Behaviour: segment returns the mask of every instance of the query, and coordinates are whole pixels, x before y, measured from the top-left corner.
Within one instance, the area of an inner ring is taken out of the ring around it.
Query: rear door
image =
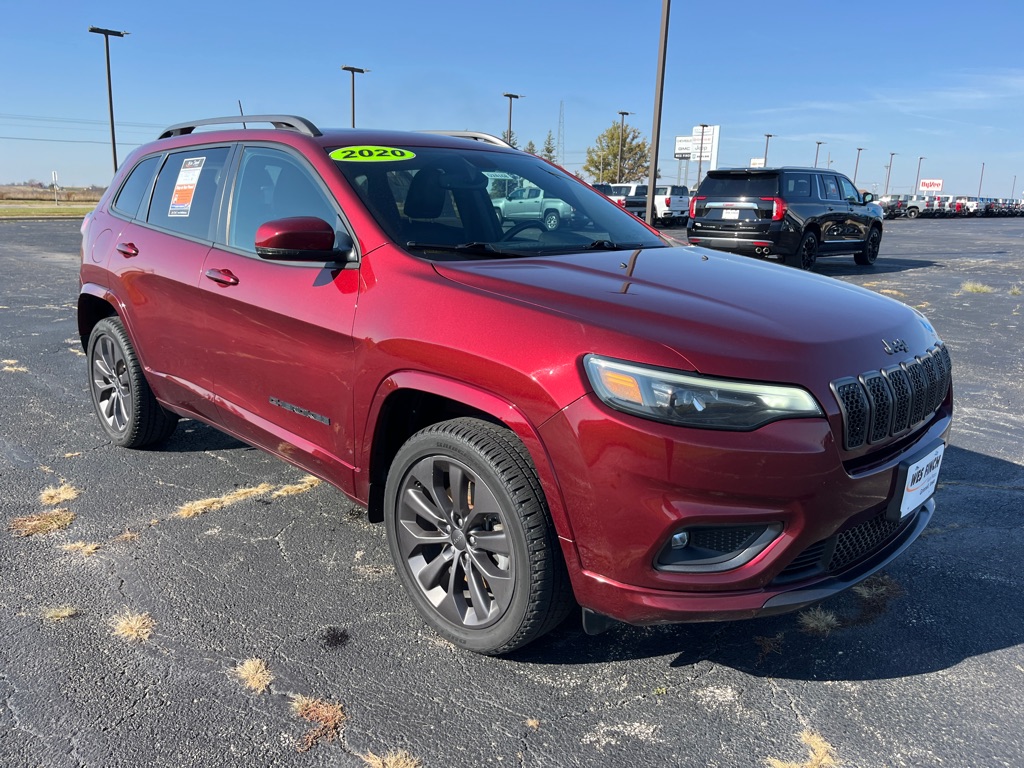
[[[205,340],[224,422],[240,436],[288,459],[298,449],[304,463],[349,491],[353,491],[352,329],[359,286],[359,270],[353,265],[267,261],[256,256],[254,238],[258,226],[266,221],[297,216],[317,216],[340,232],[346,229],[338,206],[323,180],[303,158],[280,147],[249,145],[242,149],[230,195],[230,215],[223,240],[208,252],[200,277],[210,332]]]
[[[816,174],[819,186],[820,196],[824,203],[819,219],[821,231],[821,251],[826,252],[841,251],[847,247],[847,241],[860,235],[859,231],[850,227],[850,205],[843,199],[841,186],[836,175],[829,173]]]
[[[223,187],[231,146],[195,147],[170,153],[162,161],[148,205],[120,234],[109,267],[116,276],[123,315],[157,397],[180,408],[212,418],[217,413],[212,401],[213,386],[206,346],[208,328],[199,286],[203,264],[212,244],[214,226],[222,200]]]

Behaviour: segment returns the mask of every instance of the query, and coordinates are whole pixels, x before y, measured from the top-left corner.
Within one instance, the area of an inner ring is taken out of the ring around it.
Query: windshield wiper
[[[647,247],[661,247],[658,245],[645,245],[639,242],[619,243],[605,239],[593,240],[589,245],[583,246],[582,250],[607,250],[611,251],[618,250],[628,250]]]
[[[404,245],[408,248],[430,251],[429,250],[481,255],[522,255],[516,252],[497,248],[492,244],[482,241],[475,241],[458,244],[440,244],[415,241],[409,241]]]

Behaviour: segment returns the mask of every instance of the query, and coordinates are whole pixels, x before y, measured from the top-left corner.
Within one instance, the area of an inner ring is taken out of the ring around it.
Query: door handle
[[[116,250],[126,258],[131,258],[137,256],[139,252],[138,248],[132,243],[120,243],[116,246]]]
[[[205,277],[223,286],[231,286],[239,284],[238,278],[229,270],[225,269],[210,269],[205,272]]]

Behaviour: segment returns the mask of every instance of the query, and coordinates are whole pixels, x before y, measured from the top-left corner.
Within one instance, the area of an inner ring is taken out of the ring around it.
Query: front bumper
[[[553,454],[579,560],[569,566],[577,601],[588,610],[622,621],[638,625],[730,620],[791,611],[834,594],[882,569],[905,550],[927,525],[936,507],[931,499],[890,528],[879,524],[895,492],[897,467],[922,446],[946,436],[951,418],[943,409],[901,450],[867,469],[847,471],[826,419],[801,419],[774,423],[753,432],[727,432],[676,428],[612,412],[592,397],[582,398],[544,426],[544,440]],[[759,526],[778,525],[776,538],[754,556],[725,571],[681,572],[656,565],[666,544],[677,531],[712,526]],[[867,542],[834,561],[829,554],[838,540],[863,540]]]

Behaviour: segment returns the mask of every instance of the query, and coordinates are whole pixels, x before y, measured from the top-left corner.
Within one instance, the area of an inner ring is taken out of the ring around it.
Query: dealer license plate
[[[739,209],[722,209],[722,220],[738,220],[739,216]]]
[[[940,442],[920,458],[899,467],[897,493],[889,512],[889,518],[901,519],[925,503],[934,493],[938,479],[945,445]],[[896,504],[899,500],[898,515]]]

